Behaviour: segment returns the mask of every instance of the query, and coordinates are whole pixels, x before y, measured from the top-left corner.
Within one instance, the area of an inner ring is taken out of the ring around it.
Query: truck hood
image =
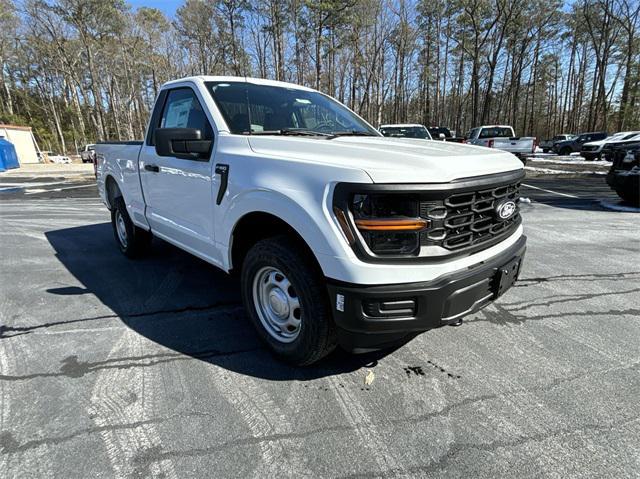
[[[342,137],[333,139],[273,136],[253,136],[248,138],[251,149],[258,154],[294,160],[361,169],[367,173],[374,183],[432,183],[449,182],[456,179],[511,171],[524,168],[522,162],[510,153],[483,147],[417,139],[404,139],[380,137]]]

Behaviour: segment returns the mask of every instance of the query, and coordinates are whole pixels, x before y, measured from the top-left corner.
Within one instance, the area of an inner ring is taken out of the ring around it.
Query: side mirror
[[[210,155],[212,145],[213,141],[202,139],[202,133],[200,129],[186,128],[157,128],[154,133],[155,137],[155,146],[156,152],[159,156],[172,157],[191,160],[208,160]]]

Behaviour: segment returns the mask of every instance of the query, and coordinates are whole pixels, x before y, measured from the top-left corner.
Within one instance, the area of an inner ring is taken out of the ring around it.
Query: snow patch
[[[608,173],[605,171],[583,171],[575,170],[571,171],[567,170],[559,170],[548,168],[541,168],[537,167],[525,166],[525,170],[539,173],[550,174],[588,174],[605,175]]]
[[[612,163],[605,160],[598,160],[588,161],[585,159],[574,159],[573,157],[561,156],[563,157],[551,158],[529,158],[530,162],[543,163],[575,164],[595,165],[610,166]]]

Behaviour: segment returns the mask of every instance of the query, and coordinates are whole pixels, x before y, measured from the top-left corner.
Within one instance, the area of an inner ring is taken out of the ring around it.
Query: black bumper
[[[328,280],[328,288],[335,321],[338,327],[339,344],[348,351],[362,352],[384,348],[411,338],[418,333],[456,322],[464,316],[479,310],[490,303],[512,286],[518,276],[526,248],[526,237],[522,236],[515,244],[496,257],[463,270],[430,282],[368,286],[356,285]]]

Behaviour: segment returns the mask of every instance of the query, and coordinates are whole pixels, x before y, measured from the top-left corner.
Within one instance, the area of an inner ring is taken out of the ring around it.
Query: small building
[[[0,124],[0,138],[3,137],[14,145],[20,164],[31,164],[40,162],[39,155],[39,149],[32,131],[30,127],[17,126]]]

